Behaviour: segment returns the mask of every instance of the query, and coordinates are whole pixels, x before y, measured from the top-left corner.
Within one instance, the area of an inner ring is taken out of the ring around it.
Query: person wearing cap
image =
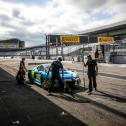
[[[97,89],[96,76],[98,72],[98,68],[96,60],[93,60],[91,56],[92,55],[88,55],[87,57],[88,59],[86,63],[85,65],[84,63],[84,66],[88,66],[88,70],[87,73],[89,81],[89,93],[90,95],[93,89],[92,87],[92,83],[93,81],[93,86],[95,89],[96,91]]]
[[[60,56],[56,61],[52,61],[54,62],[52,63],[50,68],[53,68],[51,69],[52,75],[52,82],[51,86],[50,86],[48,91],[49,93],[50,95],[52,90],[52,89],[56,79],[57,80],[58,80],[60,94],[62,95],[63,94],[64,86],[63,82],[64,76],[64,72],[62,62],[61,64],[62,59]],[[60,71],[59,73],[60,70],[61,68],[62,74],[62,79],[60,76]],[[50,72],[50,69],[49,70]]]

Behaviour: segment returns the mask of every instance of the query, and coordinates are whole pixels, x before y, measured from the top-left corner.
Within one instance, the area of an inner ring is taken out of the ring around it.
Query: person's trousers
[[[49,89],[49,92],[51,92],[54,84],[55,84],[55,80],[58,80],[59,88],[60,93],[62,93],[64,89],[64,85],[62,80],[60,76],[61,75],[58,75],[52,74],[52,83]]]
[[[95,88],[97,88],[96,77],[96,73],[88,73],[89,85],[89,91],[91,92],[93,90],[92,87],[92,81],[93,83],[93,88],[97,89]]]

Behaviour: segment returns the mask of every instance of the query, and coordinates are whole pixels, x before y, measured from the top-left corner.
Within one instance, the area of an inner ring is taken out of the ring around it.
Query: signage
[[[98,42],[105,43],[113,43],[114,42],[114,38],[112,37],[98,37]]]
[[[2,42],[2,44],[0,41],[0,48],[19,48],[19,44],[17,43],[6,43]]]
[[[80,37],[78,36],[60,36],[60,39],[61,43],[79,43],[80,41]]]

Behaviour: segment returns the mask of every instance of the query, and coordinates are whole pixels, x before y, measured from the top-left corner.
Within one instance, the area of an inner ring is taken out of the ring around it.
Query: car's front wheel
[[[81,83],[81,79],[78,79],[77,82],[77,86],[79,87]]]

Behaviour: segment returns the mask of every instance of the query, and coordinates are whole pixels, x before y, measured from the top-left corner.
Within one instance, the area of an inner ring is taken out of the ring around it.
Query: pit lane
[[[11,120],[7,123],[11,122],[15,122],[13,121],[19,120],[23,125],[34,124],[38,125],[38,121],[42,124],[55,125],[53,121],[48,120],[48,122],[44,123],[41,121],[45,119],[43,116],[43,110],[44,112],[48,112],[44,114],[48,116],[48,113],[49,112],[51,108],[49,106],[49,110],[48,109],[47,111],[48,107],[43,108],[39,114],[39,109],[43,104],[43,100],[44,102],[46,101],[40,98],[43,97],[50,101],[49,104],[51,105],[53,104],[60,108],[60,114],[57,115],[62,115],[62,112],[64,112],[63,116],[64,115],[66,115],[70,114],[73,118],[75,121],[79,122],[78,124],[74,123],[71,119],[71,123],[68,124],[74,125],[94,125],[92,126],[101,125],[110,125],[114,126],[119,125],[124,125],[125,123],[125,119],[119,115],[105,109],[92,104],[92,101],[83,97],[83,98],[76,97],[76,99],[73,99],[70,95],[66,94],[62,97],[58,95],[60,94],[54,92],[54,95],[49,97],[48,95],[47,97],[47,91],[46,91],[39,87],[35,85],[29,84],[25,86],[20,85],[16,85],[15,79],[14,78],[17,71],[16,71],[17,66],[11,64],[11,65],[7,67],[5,63],[1,67],[8,71],[8,73],[2,74],[1,73],[1,78],[3,81],[3,83],[0,83],[0,86],[3,87],[1,93],[4,97],[6,96],[7,99],[4,99],[2,103],[4,104],[5,102],[5,105],[1,105],[3,109],[3,106],[7,106],[9,113],[11,114],[8,114],[10,119],[7,120]],[[92,96],[98,103],[98,100],[96,96]],[[4,82],[4,80],[10,80],[10,82]],[[35,95],[32,95],[37,93],[39,95],[33,96]],[[16,118],[10,118],[11,115]],[[81,89],[80,93],[84,93]],[[22,108],[23,112],[18,108]],[[39,99],[39,100],[41,102],[35,101]],[[16,103],[17,100],[20,103]],[[48,104],[44,104],[45,107]],[[111,120],[112,117],[115,120]],[[14,109],[15,111],[17,113],[14,113]],[[55,116],[55,112],[54,111],[54,116],[57,117]],[[53,110],[55,109],[52,106]],[[53,111],[52,110],[52,115],[53,115]],[[82,94],[86,96],[88,95]],[[58,120],[62,122],[64,121]],[[34,116],[39,115],[36,117]],[[59,125],[61,124],[56,123]],[[54,119],[55,121],[54,117],[52,120]],[[67,124],[65,124],[65,125],[69,125]],[[4,86],[7,85],[9,86]],[[103,95],[102,98],[103,100]],[[35,105],[38,104],[37,106]],[[8,109],[13,109],[11,110]],[[18,116],[15,115],[17,114]]]

